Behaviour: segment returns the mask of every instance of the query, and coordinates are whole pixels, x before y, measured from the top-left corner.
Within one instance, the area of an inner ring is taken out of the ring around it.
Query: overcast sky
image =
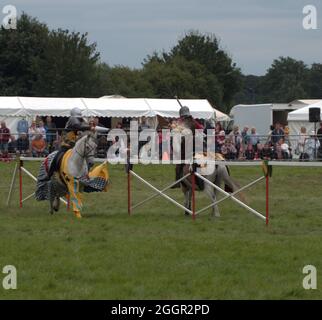
[[[275,58],[288,55],[303,60],[308,64],[315,62],[322,62],[322,0],[186,0],[5,0],[1,0],[2,6],[9,4],[15,5],[19,14],[23,11],[37,18],[42,22],[46,22],[51,28],[63,28],[83,32],[88,32],[90,41],[97,42],[102,61],[112,65],[120,64],[132,67],[140,67],[143,59],[154,51],[169,50],[186,31],[197,30],[216,34],[221,40],[222,47],[228,51],[233,59],[245,74],[263,74]],[[318,30],[305,31],[302,26],[303,15],[302,10],[306,4],[312,4],[316,6],[318,13]]]

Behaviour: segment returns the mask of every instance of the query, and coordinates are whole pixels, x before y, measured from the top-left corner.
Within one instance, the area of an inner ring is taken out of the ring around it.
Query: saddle
[[[57,172],[59,169],[60,168],[63,157],[66,151],[55,151],[46,157],[44,161],[45,167],[47,174],[50,172]]]

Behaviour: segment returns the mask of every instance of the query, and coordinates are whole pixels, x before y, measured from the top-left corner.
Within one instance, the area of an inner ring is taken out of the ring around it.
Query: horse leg
[[[57,195],[54,199],[53,204],[53,209],[56,213],[57,212],[59,211],[60,203],[60,199]]]
[[[55,200],[54,192],[52,184],[49,184],[48,193],[49,193],[49,197],[50,211],[51,216],[54,212],[54,198]]]
[[[49,200],[50,206],[50,214],[52,215],[54,212],[53,200],[51,199]]]
[[[68,182],[68,190],[70,195],[70,199],[72,204],[74,214],[76,218],[81,218],[82,203],[82,199],[81,194],[79,191],[79,182],[75,179],[70,179],[72,180]]]
[[[215,203],[217,198],[216,197],[216,192],[214,188],[208,184],[206,184],[205,189],[206,194],[208,195],[213,203]],[[217,204],[216,204],[212,206],[210,217],[212,218],[215,217],[220,217],[220,214],[219,209]]]
[[[182,190],[184,194],[185,199],[184,204],[185,208],[189,208],[187,209],[191,210],[191,193],[190,193],[188,188],[183,184],[182,185]],[[185,211],[185,215],[189,216],[191,214],[187,211]]]

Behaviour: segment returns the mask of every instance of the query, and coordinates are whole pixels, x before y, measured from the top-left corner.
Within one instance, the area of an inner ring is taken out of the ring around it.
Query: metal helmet
[[[70,113],[71,116],[76,117],[80,117],[82,116],[82,112],[80,108],[76,107],[72,109]]]
[[[179,113],[180,117],[187,117],[191,116],[189,108],[186,106],[184,106],[180,108]]]

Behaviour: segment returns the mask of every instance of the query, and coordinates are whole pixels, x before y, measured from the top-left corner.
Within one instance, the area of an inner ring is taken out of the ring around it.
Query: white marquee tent
[[[288,116],[288,125],[290,129],[290,135],[298,135],[302,126],[306,128],[308,133],[310,133],[313,129],[314,131],[314,123],[310,123],[309,120],[309,109],[315,107],[320,108],[321,118],[322,120],[322,101],[320,101],[320,102],[309,105],[302,108],[289,113]]]
[[[89,117],[93,116],[98,117],[131,117],[135,118],[144,116],[148,118],[157,118],[157,116],[173,118],[178,117],[180,106],[178,102],[174,99],[155,99],[133,98],[50,98],[28,97],[0,97],[0,119],[6,121],[9,128],[15,128],[16,123],[24,116],[29,120],[38,116],[51,116],[68,117],[72,108],[77,107],[81,109],[84,116]],[[189,99],[182,99],[180,104],[188,106],[194,118],[205,119],[209,119],[213,118],[215,113],[218,121],[224,121],[230,118],[228,116],[214,109],[207,100]]]

